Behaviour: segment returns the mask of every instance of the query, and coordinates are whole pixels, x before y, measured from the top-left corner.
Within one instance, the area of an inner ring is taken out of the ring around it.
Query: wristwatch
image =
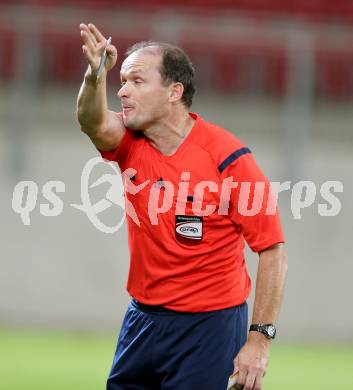
[[[276,335],[276,327],[272,324],[252,324],[249,329],[249,331],[255,331],[260,332],[265,335],[268,339],[274,339]]]

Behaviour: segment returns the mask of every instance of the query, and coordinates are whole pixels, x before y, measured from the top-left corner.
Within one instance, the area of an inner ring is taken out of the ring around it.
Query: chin
[[[135,121],[131,120],[125,120],[124,123],[125,127],[131,130],[140,130],[140,127],[137,125]]]
[[[143,123],[135,118],[123,117],[123,121],[126,128],[133,130],[143,130]]]
[[[133,129],[135,129],[135,122],[132,118],[128,118],[128,117],[124,115],[123,118],[123,122],[126,128]]]

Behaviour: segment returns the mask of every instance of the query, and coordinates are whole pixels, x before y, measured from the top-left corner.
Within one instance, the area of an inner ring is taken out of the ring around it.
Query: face
[[[163,85],[161,76],[159,70],[161,59],[161,55],[157,53],[155,54],[145,50],[140,50],[127,57],[123,63],[121,69],[121,79],[122,87],[118,92],[118,96],[121,100],[123,112],[123,120],[126,127],[137,130],[145,130],[150,126],[156,123],[168,114],[170,93],[170,87]]]

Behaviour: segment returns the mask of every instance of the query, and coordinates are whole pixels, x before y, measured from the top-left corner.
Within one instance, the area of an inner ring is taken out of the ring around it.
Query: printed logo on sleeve
[[[203,217],[195,216],[188,216],[176,215],[176,227],[175,225],[176,235],[177,239],[181,241],[190,240],[200,241],[203,237]]]

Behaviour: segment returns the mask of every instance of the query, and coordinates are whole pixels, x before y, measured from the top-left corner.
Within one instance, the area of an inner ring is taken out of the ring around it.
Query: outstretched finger
[[[80,26],[80,30],[89,31],[88,26],[86,24],[82,23],[80,23],[79,28]]]
[[[261,390],[262,388],[262,382],[263,376],[261,375],[257,375],[256,378],[254,385],[254,390]]]
[[[84,43],[87,46],[92,50],[94,50],[96,46],[96,44],[93,39],[91,35],[92,35],[91,33],[84,30],[81,30],[81,36]]]
[[[95,38],[93,34],[90,30],[87,24],[82,23],[80,24],[81,36],[83,32],[84,33],[87,34],[87,35],[91,40],[94,45],[95,46],[96,46],[96,42]]]
[[[91,53],[85,44],[84,46],[83,44],[82,49],[82,50],[87,61],[91,66],[94,64],[94,59]]]
[[[102,42],[106,40],[99,30],[93,24],[89,24],[88,26],[90,31],[94,36],[96,40],[98,43]]]
[[[250,373],[248,373],[246,379],[244,387],[244,390],[253,390],[256,378],[256,376]]]

